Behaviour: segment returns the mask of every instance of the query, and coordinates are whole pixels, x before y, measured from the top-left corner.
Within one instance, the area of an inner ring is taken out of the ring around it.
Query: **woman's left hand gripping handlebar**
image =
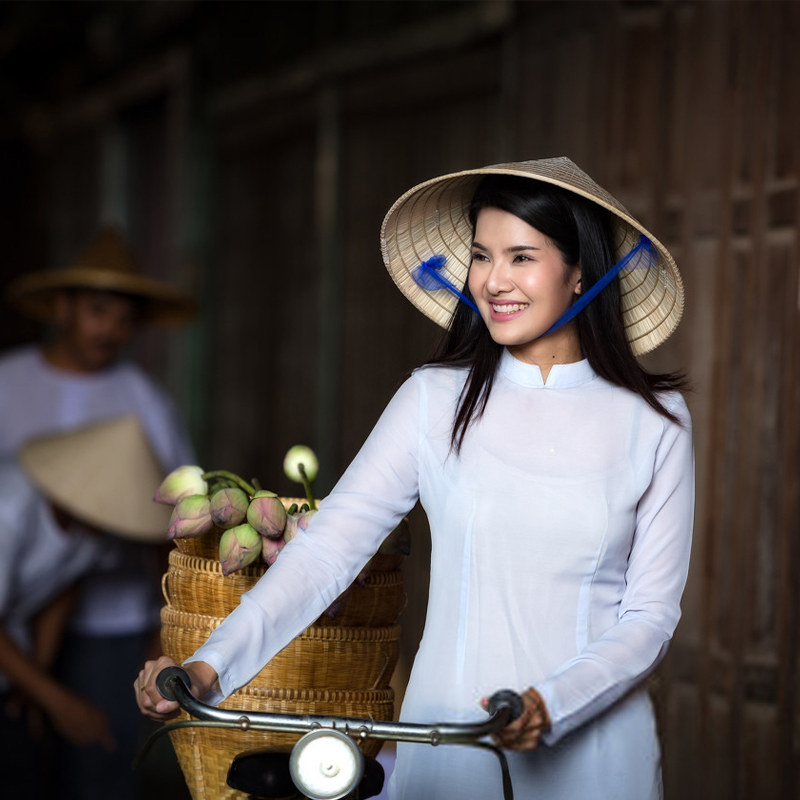
[[[520,694],[522,702],[522,710],[520,715],[512,722],[492,737],[496,745],[502,748],[518,752],[534,750],[538,747],[541,737],[550,727],[549,715],[543,699],[535,689],[531,688]],[[484,708],[488,709],[489,699],[485,698],[480,702]]]
[[[146,662],[133,685],[137,703],[142,714],[156,721],[165,721],[176,717],[181,710],[176,701],[165,699],[160,693],[156,685],[156,679],[160,672],[169,667],[178,666],[176,662],[168,657],[163,656],[155,660]],[[218,680],[217,672],[208,664],[199,661],[189,663],[183,667],[191,682],[191,691],[194,696],[201,699],[208,693]]]

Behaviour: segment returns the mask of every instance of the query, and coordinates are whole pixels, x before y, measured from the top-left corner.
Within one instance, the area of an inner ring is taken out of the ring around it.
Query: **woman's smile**
[[[490,302],[490,306],[493,318],[498,321],[507,321],[515,318],[529,307],[528,303],[505,302],[498,301],[494,302]]]

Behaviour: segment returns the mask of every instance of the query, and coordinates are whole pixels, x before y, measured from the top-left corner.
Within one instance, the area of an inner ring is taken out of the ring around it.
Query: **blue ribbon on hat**
[[[648,238],[641,234],[638,244],[627,254],[615,264],[585,293],[580,296],[572,305],[542,336],[546,336],[556,331],[573,319],[628,265],[641,252],[647,260],[646,266],[650,266],[657,257],[657,252]]]
[[[646,236],[640,235],[639,242],[633,249],[617,262],[586,292],[579,297],[571,306],[542,336],[546,336],[556,331],[572,320],[627,266],[641,253],[646,260],[646,266],[650,266],[657,258],[657,250]],[[451,293],[477,313],[480,313],[475,303],[463,293],[448,279],[440,273],[446,262],[446,256],[438,254],[422,262],[412,272],[413,279],[423,290],[432,291],[443,289]]]
[[[424,261],[412,271],[412,276],[417,285],[427,291],[434,291],[440,289],[444,289],[451,293],[477,313],[480,313],[474,302],[463,293],[447,278],[440,273],[446,262],[446,256],[439,254]]]

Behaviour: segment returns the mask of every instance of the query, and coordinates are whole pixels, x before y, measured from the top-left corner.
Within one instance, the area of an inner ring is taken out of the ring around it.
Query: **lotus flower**
[[[221,537],[219,547],[219,557],[223,575],[227,576],[233,572],[239,570],[252,563],[261,555],[262,547],[262,538],[254,528],[245,522],[244,524],[225,530]]]
[[[309,482],[313,481],[317,476],[319,467],[317,458],[313,450],[306,446],[302,445],[295,445],[289,449],[285,456],[283,464],[284,472],[289,479],[296,482],[304,482],[301,470],[301,465],[305,472],[305,476]]]
[[[204,533],[214,527],[211,515],[210,501],[205,495],[195,494],[181,499],[174,508],[170,520],[167,535],[168,539],[193,537]]]
[[[283,538],[273,539],[265,537],[261,537],[262,543],[262,548],[261,552],[262,558],[269,567],[276,562],[275,561],[282,550],[286,543]]]
[[[203,477],[204,472],[200,466],[186,465],[177,468],[168,474],[159,487],[154,497],[154,502],[170,505],[175,505],[182,499],[191,495],[206,495],[209,487]]]
[[[275,539],[280,538],[283,534],[287,519],[287,514],[282,502],[274,493],[265,490],[261,490],[256,492],[247,509],[246,515],[248,523],[261,534],[267,537]]]
[[[235,527],[243,522],[247,513],[249,500],[247,495],[242,489],[227,487],[217,491],[210,497],[211,516],[215,525],[224,529]]]
[[[287,515],[286,525],[283,537],[286,544],[297,535],[298,531],[307,529],[311,519],[317,512],[314,508],[299,514],[291,514]]]

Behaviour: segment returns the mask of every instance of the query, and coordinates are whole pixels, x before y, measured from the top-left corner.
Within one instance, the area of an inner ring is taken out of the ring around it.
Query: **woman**
[[[345,589],[385,536],[419,498],[428,515],[433,543],[427,624],[407,688],[401,719],[420,722],[481,718],[478,704],[498,688],[515,688],[524,695],[524,714],[497,737],[508,752],[515,793],[520,798],[644,800],[661,796],[660,758],[653,713],[643,681],[659,662],[675,627],[688,567],[693,511],[693,460],[689,417],[676,376],[645,374],[634,358],[660,344],[675,329],[683,307],[681,279],[669,253],[613,199],[566,158],[494,166],[436,178],[409,191],[389,211],[382,230],[383,257],[397,285],[421,310],[449,329],[439,356],[406,380],[311,525],[186,665],[196,691],[215,702],[242,685]],[[498,765],[490,753],[401,743],[390,786],[395,798],[487,800],[501,795]],[[153,678],[168,661],[147,663],[136,684],[142,712],[159,720],[174,714],[175,704],[159,699]]]

